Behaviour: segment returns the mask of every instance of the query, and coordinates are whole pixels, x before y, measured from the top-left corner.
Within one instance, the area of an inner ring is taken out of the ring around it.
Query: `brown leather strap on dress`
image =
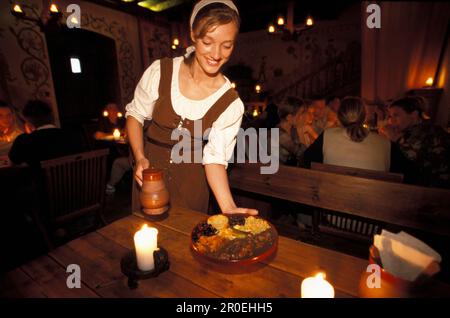
[[[239,97],[236,91],[232,88],[230,88],[222,95],[206,113],[203,117],[204,122],[212,124],[228,107],[232,103]]]
[[[210,108],[202,118],[202,127],[203,133],[209,128],[211,128],[213,124],[218,118],[229,106],[232,103],[239,97],[236,91],[232,88],[231,88],[225,92]],[[196,121],[192,121],[186,120],[186,128],[193,132],[193,126]]]
[[[160,61],[160,75],[159,92],[159,96],[171,96],[171,87],[173,68],[173,58],[169,58],[165,57],[167,58],[162,58]]]

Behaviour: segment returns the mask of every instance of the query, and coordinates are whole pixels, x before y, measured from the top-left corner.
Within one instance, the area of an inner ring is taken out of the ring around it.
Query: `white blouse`
[[[228,107],[217,119],[212,125],[208,140],[203,152],[203,164],[223,164],[226,168],[233,152],[236,141],[236,136],[240,127],[244,110],[244,105],[239,98],[232,102]],[[134,98],[126,107],[126,113],[125,117],[132,116],[142,124],[146,120],[151,120],[155,104],[159,96],[158,92],[160,79],[160,60],[156,60],[146,69],[135,90]],[[217,91],[206,98],[201,100],[193,100],[186,97],[179,91],[179,73],[180,67],[183,57],[177,57],[173,59],[173,69],[171,85],[171,99],[174,110],[183,119],[196,120],[202,118],[210,108],[231,86],[230,81],[225,77],[226,82]]]

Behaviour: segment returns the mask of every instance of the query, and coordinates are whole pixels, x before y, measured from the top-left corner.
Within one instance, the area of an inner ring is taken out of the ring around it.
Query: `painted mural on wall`
[[[6,61],[6,57],[4,55],[2,51],[0,51],[0,99],[8,101],[10,100],[9,91],[8,92],[7,82],[12,82],[16,80],[11,74],[9,67]],[[3,39],[5,30],[1,28],[0,29],[0,39]]]
[[[148,20],[139,19],[139,25],[141,32],[142,54],[144,68],[146,68],[152,64],[155,60],[160,58],[165,57],[171,56],[171,29],[169,23],[159,23],[147,21]]]
[[[35,22],[15,18],[10,12],[11,5],[10,1],[0,1],[0,26],[2,33],[0,40],[0,59],[2,76],[6,69],[9,74],[15,74],[16,78],[6,77],[7,94],[13,104],[20,108],[30,99],[35,98],[47,99],[54,108],[56,114],[58,115],[54,88],[45,37]],[[114,39],[117,52],[120,92],[122,105],[126,104],[132,99],[135,85],[142,70],[139,41],[137,19],[133,16],[90,3],[79,1],[81,12],[81,28],[91,31],[96,32]],[[42,11],[42,2],[38,0],[33,0],[22,6],[27,16],[39,18]],[[62,20],[65,24],[66,18],[71,14],[63,10],[70,4],[70,0],[57,2],[63,15]]]
[[[0,38],[1,44],[1,52],[2,57],[0,60],[2,73],[6,94],[12,103],[19,107],[23,106],[26,101],[33,98],[47,99],[52,105],[56,105],[48,60],[47,49],[44,36],[37,25],[30,21],[16,19],[10,15],[10,6],[9,2],[3,1],[1,8],[2,33]],[[31,3],[22,6],[27,16],[37,19],[40,17],[40,8],[38,3]],[[14,77],[10,76],[14,73]]]

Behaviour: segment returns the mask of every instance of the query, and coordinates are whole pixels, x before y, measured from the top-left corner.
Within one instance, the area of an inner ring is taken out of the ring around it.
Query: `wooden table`
[[[195,224],[204,219],[207,215],[182,208],[172,207],[169,218],[158,222],[149,222],[138,214],[131,215],[94,232],[70,242],[41,257],[6,274],[0,281],[0,296],[5,297],[257,297],[299,297],[302,278],[309,276],[320,267],[326,272],[328,280],[334,285],[337,297],[358,297],[360,276],[366,269],[367,261],[337,252],[314,246],[280,236],[278,250],[275,256],[265,262],[232,270],[210,263],[205,263],[197,259],[190,249],[190,233]],[[140,287],[131,291],[127,286],[127,279],[122,273],[120,267],[120,258],[133,247],[133,234],[145,223],[159,229],[158,244],[168,251],[171,264],[169,271],[162,273],[159,277],[138,282]],[[78,289],[69,289],[66,285],[67,276],[66,269],[69,264],[78,264],[81,268],[82,287]],[[450,296],[449,289],[447,285],[441,290],[439,296]]]

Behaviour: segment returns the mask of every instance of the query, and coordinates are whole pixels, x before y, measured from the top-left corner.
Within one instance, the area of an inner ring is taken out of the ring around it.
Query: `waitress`
[[[137,182],[133,189],[133,211],[140,208],[138,196],[139,188],[136,184],[142,185],[142,171],[150,166],[163,169],[165,181],[169,189],[172,204],[207,213],[209,201],[209,185],[223,213],[240,213],[257,214],[257,210],[237,207],[231,195],[226,170],[229,158],[231,158],[244,111],[244,106],[228,79],[220,71],[222,66],[229,60],[234,47],[240,24],[238,9],[231,0],[214,1],[210,0],[201,0],[194,6],[190,20],[190,35],[194,46],[189,47],[185,56],[157,60],[146,70],[136,88],[134,98],[126,107],[127,127],[129,140],[135,161],[135,178]],[[172,132],[177,129],[184,131],[191,141],[190,162],[176,163],[171,153],[172,148],[179,141],[171,139]],[[202,136],[194,136],[194,123],[197,128],[200,123],[202,134],[210,128],[207,144],[203,146],[196,138],[201,140]],[[144,120],[152,120],[144,134],[143,129]],[[193,161],[200,155],[201,162]]]

